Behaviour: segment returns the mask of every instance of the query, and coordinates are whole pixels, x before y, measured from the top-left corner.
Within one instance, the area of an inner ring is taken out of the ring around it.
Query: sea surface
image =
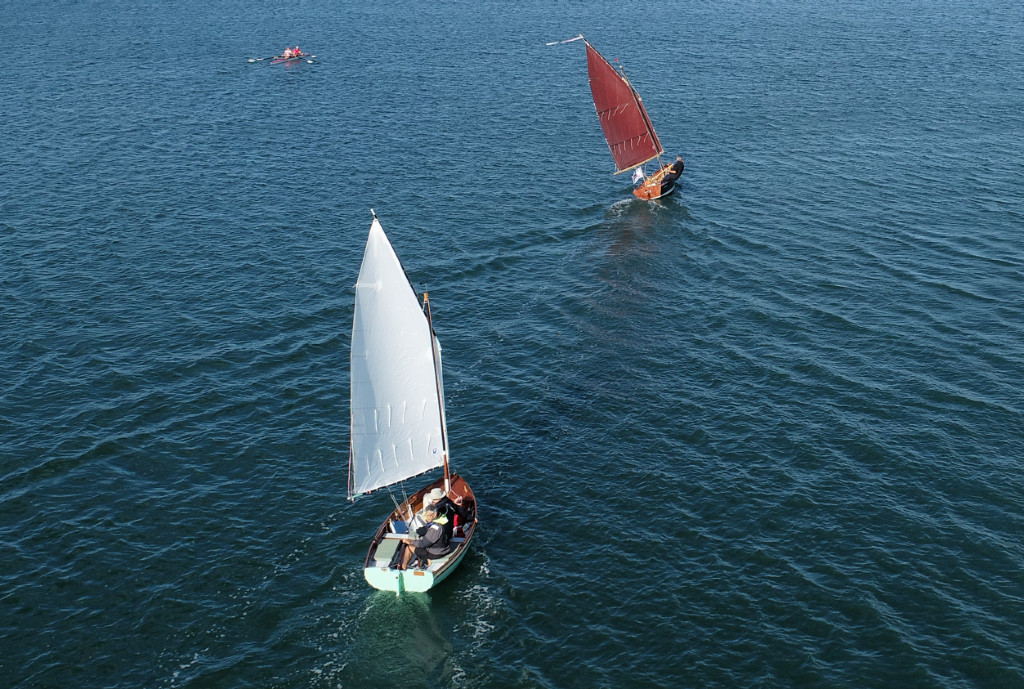
[[[1024,6],[1017,0],[626,2],[353,2],[10,0],[1,3],[0,137],[0,686],[11,689],[334,688],[1024,688]],[[371,536],[392,505],[387,491],[347,501],[348,364],[353,288],[374,208],[418,290],[428,289],[443,350],[452,461],[480,498],[481,530],[460,570],[430,594],[398,596],[371,590],[360,571]],[[645,101],[668,157],[687,161],[679,192],[658,203],[633,200],[627,175],[616,176],[590,100],[583,42],[545,45],[581,34],[626,71]],[[316,57],[287,67],[257,60],[296,44]]]

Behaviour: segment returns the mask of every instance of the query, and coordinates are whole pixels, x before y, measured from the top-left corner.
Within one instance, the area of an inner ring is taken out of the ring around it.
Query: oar
[[[268,59],[274,59],[280,56],[267,56],[269,57],[253,58],[249,58],[248,61],[249,63],[253,63],[258,61],[262,61]]]

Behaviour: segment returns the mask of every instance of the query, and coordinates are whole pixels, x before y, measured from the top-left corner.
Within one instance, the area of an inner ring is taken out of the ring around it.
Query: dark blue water
[[[522,3],[104,2],[5,3],[0,45],[26,49],[0,72],[0,686],[16,688],[263,687],[1024,687],[1024,80],[1024,9],[1004,0],[930,2]],[[481,499],[481,534],[459,571],[429,595],[400,597],[370,590],[360,572],[369,537],[391,505],[386,494],[347,504],[348,354],[354,283],[374,207],[418,289],[429,289],[444,358],[453,462]],[[669,152],[687,161],[681,191],[662,203],[635,202],[613,168],[590,101],[582,43],[545,47],[581,32],[631,75]],[[296,44],[316,55],[312,64],[247,63]]]

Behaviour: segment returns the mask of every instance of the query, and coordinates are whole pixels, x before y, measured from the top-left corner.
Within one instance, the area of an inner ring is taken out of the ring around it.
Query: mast
[[[440,354],[437,349],[439,345],[433,326],[428,294],[425,290],[423,296],[423,304],[428,325],[432,340],[432,353],[434,366],[435,380],[438,398],[438,407],[441,436],[441,443],[443,462],[443,473],[446,493],[450,491],[449,452],[447,442],[446,420],[444,410],[443,385],[442,374],[440,368]]]

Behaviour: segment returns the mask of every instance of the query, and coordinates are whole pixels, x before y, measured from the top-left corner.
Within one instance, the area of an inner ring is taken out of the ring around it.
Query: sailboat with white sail
[[[374,213],[357,281],[350,358],[351,381],[351,424],[348,498],[352,499],[391,486],[440,468],[441,476],[399,503],[392,492],[394,508],[374,535],[364,565],[364,577],[377,590],[425,592],[450,575],[465,556],[477,527],[475,495],[466,481],[450,469],[441,362],[441,348],[431,322],[429,297],[424,291],[421,302],[378,219]],[[451,526],[448,553],[432,558],[425,567],[403,568],[403,553],[408,539],[417,537],[409,528],[428,495],[439,490],[471,517]]]

